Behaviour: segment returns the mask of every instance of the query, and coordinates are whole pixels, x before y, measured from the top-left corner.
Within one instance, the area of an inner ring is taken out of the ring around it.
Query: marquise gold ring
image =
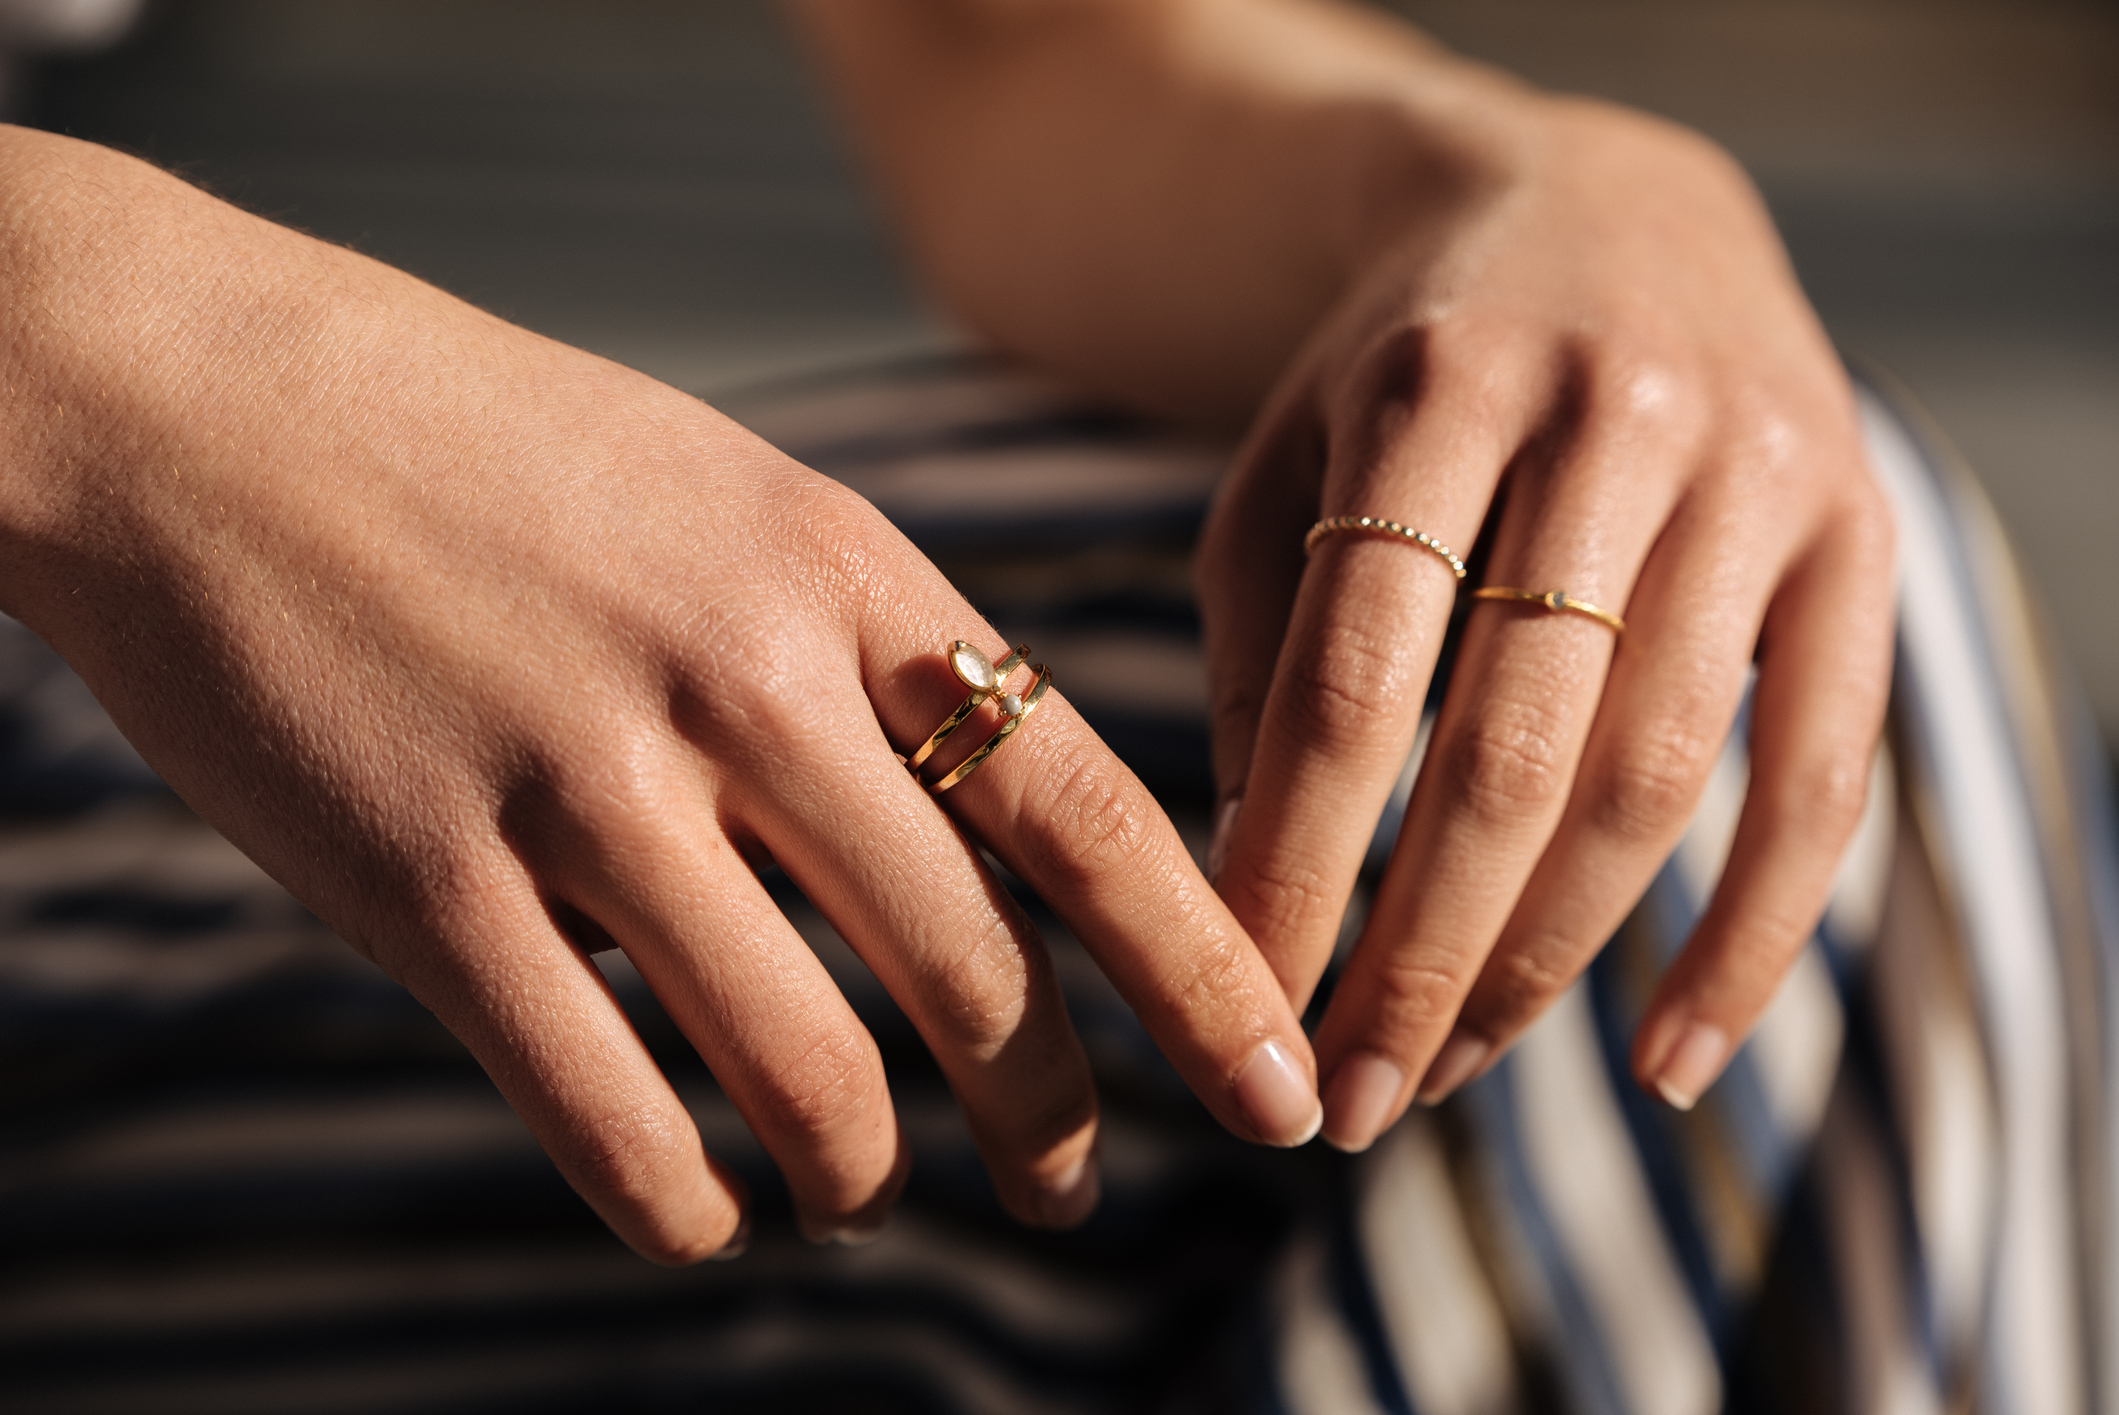
[[[1007,690],[1007,682],[1016,668],[1024,663],[1030,651],[1027,645],[1019,645],[997,664],[980,648],[962,639],[951,642],[945,655],[956,678],[969,690],[967,698],[905,762],[914,776],[938,747],[984,703],[991,699],[1003,716],[1002,724],[982,745],[956,767],[926,788],[937,796],[969,776],[1022,727],[1050,687],[1053,675],[1042,663],[1029,666],[1034,679],[1028,690],[1020,695]]]

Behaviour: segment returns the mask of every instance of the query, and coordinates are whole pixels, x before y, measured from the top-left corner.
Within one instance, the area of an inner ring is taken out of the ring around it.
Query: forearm
[[[105,561],[122,556],[138,528],[126,524],[141,504],[141,481],[156,474],[176,478],[214,459],[213,442],[243,440],[260,403],[260,379],[318,359],[316,331],[297,328],[322,304],[287,278],[288,259],[329,249],[249,216],[152,167],[93,145],[22,129],[0,128],[0,609],[34,621],[91,544]]]
[[[1316,0],[794,0],[934,290],[984,337],[1131,402],[1214,422],[1243,421],[1325,309],[1378,248],[1417,223],[1435,224],[1476,205],[1486,174],[1507,163],[1528,93],[1504,77],[1453,58],[1386,18]]]

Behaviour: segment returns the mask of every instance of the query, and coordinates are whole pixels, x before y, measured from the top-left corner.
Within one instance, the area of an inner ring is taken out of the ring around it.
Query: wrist
[[[1515,188],[1539,162],[1555,118],[1553,98],[1513,77],[1408,35],[1395,63],[1378,69],[1355,105],[1358,121],[1342,111],[1335,121],[1334,143],[1341,151],[1340,169],[1319,193],[1332,199],[1318,209],[1345,289],[1410,240],[1439,238]]]
[[[47,633],[63,602],[150,552],[148,525],[175,535],[183,506],[205,489],[196,483],[179,498],[171,485],[253,426],[275,383],[299,370],[312,379],[343,350],[347,299],[358,300],[366,261],[246,214],[142,162],[91,144],[22,129],[0,128],[0,524],[0,608]]]

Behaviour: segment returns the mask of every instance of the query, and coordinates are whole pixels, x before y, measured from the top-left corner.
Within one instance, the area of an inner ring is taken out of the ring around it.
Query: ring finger
[[[1043,941],[1029,918],[891,752],[878,724],[839,743],[813,739],[787,751],[751,809],[763,843],[904,1008],[949,1080],[1006,1208],[1026,1222],[1065,1227],[1086,1218],[1098,1195],[1093,1153],[1098,1105],[1087,1061],[1070,1024]],[[935,760],[937,770],[965,755],[999,725],[989,706],[966,722]],[[847,839],[845,822],[863,821],[858,837]]]

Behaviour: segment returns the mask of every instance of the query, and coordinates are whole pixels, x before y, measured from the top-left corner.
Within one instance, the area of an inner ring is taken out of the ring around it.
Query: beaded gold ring
[[[1339,516],[1318,521],[1310,527],[1304,538],[1303,547],[1306,556],[1313,553],[1318,543],[1328,536],[1340,532],[1364,533],[1400,539],[1429,550],[1447,564],[1458,580],[1465,579],[1466,569],[1461,559],[1445,545],[1428,534],[1399,522],[1371,516]]]

